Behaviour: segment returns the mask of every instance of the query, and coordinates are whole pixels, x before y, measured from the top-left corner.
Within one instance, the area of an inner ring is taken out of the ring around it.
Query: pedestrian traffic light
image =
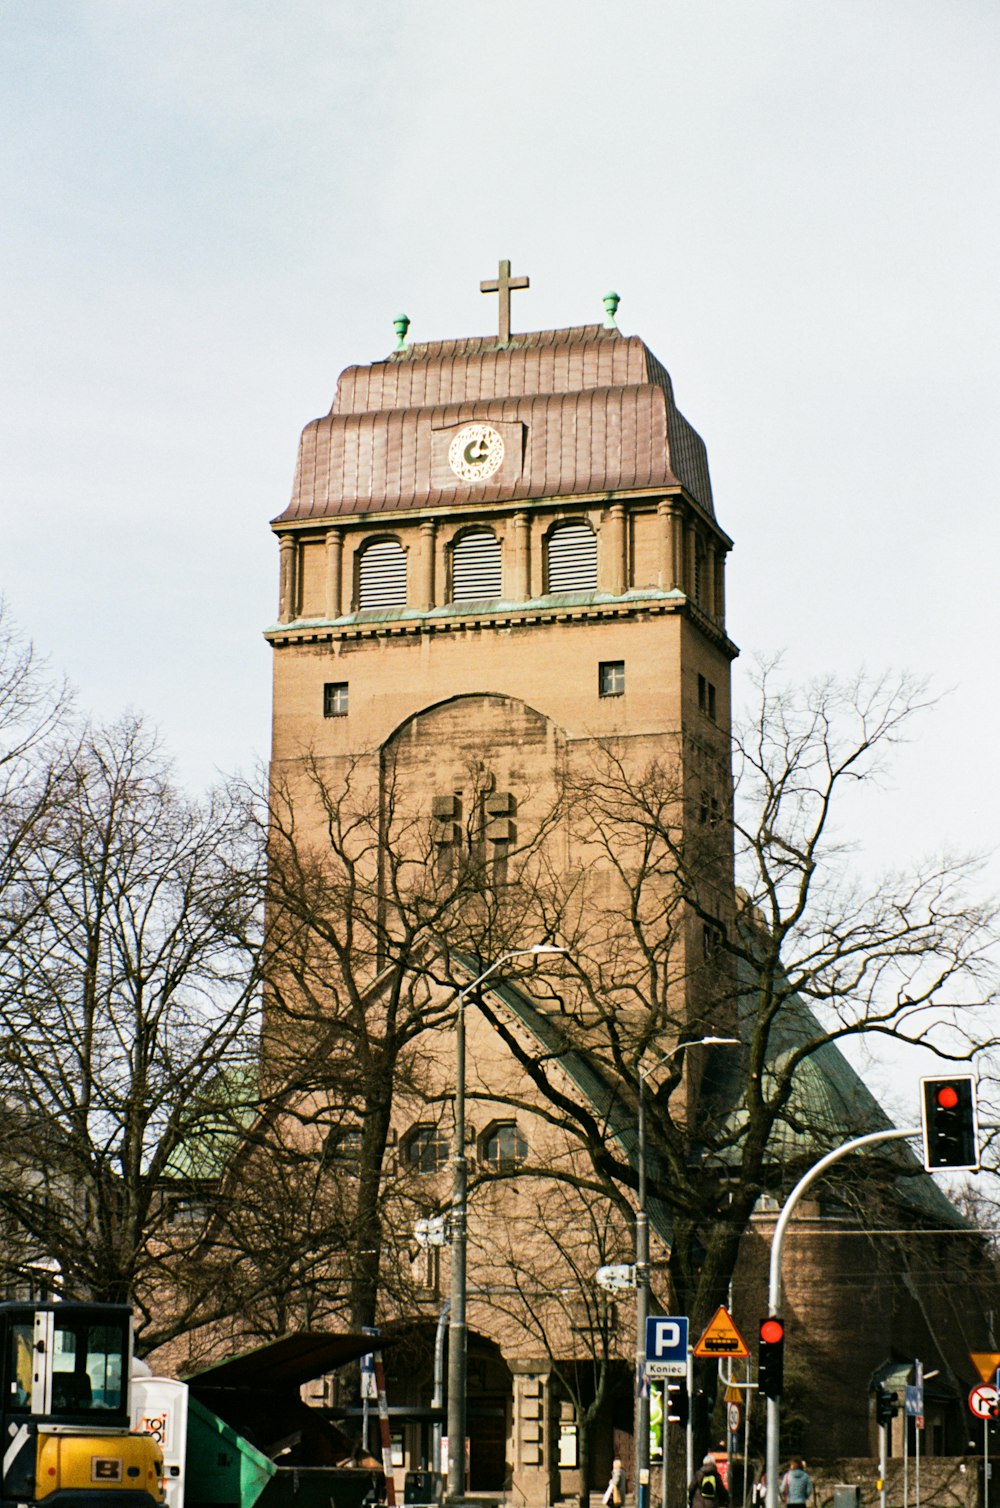
[[[888,1426],[899,1413],[899,1397],[898,1393],[887,1388],[884,1384],[879,1383],[876,1388],[876,1421],[881,1426]]]
[[[683,1380],[667,1383],[668,1402],[667,1407],[667,1418],[669,1423],[676,1423],[682,1426],[686,1426],[689,1418],[689,1398],[687,1382]]]
[[[924,1153],[924,1166],[929,1171],[939,1169],[976,1170],[979,1166],[978,1131],[975,1078],[971,1075],[958,1075],[947,1078],[925,1078],[921,1080]]]
[[[784,1325],[782,1320],[774,1315],[761,1320],[759,1328],[758,1381],[760,1392],[769,1399],[780,1399],[783,1389],[783,1363]]]

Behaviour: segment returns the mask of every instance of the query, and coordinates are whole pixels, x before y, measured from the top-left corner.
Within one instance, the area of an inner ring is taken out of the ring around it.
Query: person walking
[[[814,1485],[800,1457],[792,1457],[781,1484],[781,1497],[783,1502],[788,1504],[788,1508],[805,1508],[814,1490]]]
[[[708,1453],[689,1486],[688,1495],[690,1508],[724,1508],[729,1502],[729,1495],[714,1457]]]
[[[607,1508],[619,1508],[624,1503],[626,1488],[626,1477],[621,1459],[615,1458],[613,1462],[611,1476],[602,1500]]]

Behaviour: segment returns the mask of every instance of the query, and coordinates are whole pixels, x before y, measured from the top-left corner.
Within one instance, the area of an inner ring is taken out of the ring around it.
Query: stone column
[[[659,502],[657,511],[660,523],[659,551],[660,565],[660,585],[662,590],[670,591],[682,588],[683,572],[683,518],[680,504],[675,498],[668,498]]]
[[[283,533],[280,538],[279,622],[288,623],[295,617],[296,601],[296,587],[297,541],[292,533]]]
[[[513,1473],[515,1489],[529,1502],[542,1503],[552,1501],[552,1458],[548,1390],[549,1377],[543,1363],[535,1363],[536,1370],[529,1370],[531,1362],[516,1363],[513,1381]]]
[[[717,551],[715,542],[710,540],[706,547],[704,564],[703,605],[707,613],[712,617],[717,617],[716,594],[717,568]]]
[[[513,556],[509,582],[505,582],[502,589],[505,597],[515,601],[525,601],[531,597],[530,576],[531,551],[530,546],[530,518],[527,512],[519,511],[513,517]]]
[[[329,529],[325,536],[326,552],[326,615],[329,621],[341,616],[343,610],[342,604],[343,554],[344,539],[343,532],[340,528]]]
[[[697,556],[698,546],[698,533],[695,525],[691,522],[686,529],[686,559],[685,586],[686,596],[696,601]]]
[[[600,576],[606,590],[612,595],[621,596],[626,588],[626,512],[623,503],[611,504],[606,529],[607,549]]]
[[[720,548],[717,553],[716,568],[716,615],[720,626],[725,627],[725,568],[726,554],[724,550]]]
[[[419,577],[417,587],[417,596],[414,605],[418,610],[427,611],[435,607],[435,567],[436,521],[426,518],[420,525]]]

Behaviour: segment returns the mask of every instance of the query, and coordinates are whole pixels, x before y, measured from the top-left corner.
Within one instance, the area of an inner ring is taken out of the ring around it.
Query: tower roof
[[[277,524],[370,513],[663,488],[683,488],[710,516],[714,516],[705,444],[676,407],[669,373],[639,338],[594,325],[514,335],[502,345],[493,336],[416,344],[371,365],[350,367],[341,375],[331,413],[308,424],[302,434],[292,498]],[[461,425],[486,420],[504,436],[505,464],[489,481],[466,482],[447,465],[448,446]]]

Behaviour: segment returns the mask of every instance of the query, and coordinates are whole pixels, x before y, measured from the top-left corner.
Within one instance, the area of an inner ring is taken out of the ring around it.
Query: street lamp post
[[[449,1328],[447,1422],[448,1440],[448,1469],[447,1498],[451,1503],[460,1500],[465,1492],[465,1448],[467,1405],[467,1162],[465,1154],[465,1003],[470,994],[501,966],[517,957],[562,954],[567,950],[554,945],[537,944],[530,947],[512,950],[502,955],[457,994],[456,998],[455,1053],[456,1084],[454,1105],[453,1174],[450,1223],[451,1245],[451,1284]]]
[[[649,1425],[649,1396],[645,1378],[646,1327],[650,1303],[649,1236],[647,1205],[646,1128],[645,1117],[645,1084],[647,1077],[681,1052],[691,1047],[706,1045],[739,1045],[739,1038],[707,1036],[699,1039],[681,1042],[645,1070],[638,1065],[638,1204],[635,1220],[635,1263],[636,1307],[634,1449],[634,1500],[637,1508],[648,1508],[650,1456]],[[664,1407],[664,1454],[662,1470],[666,1472],[666,1407]]]

